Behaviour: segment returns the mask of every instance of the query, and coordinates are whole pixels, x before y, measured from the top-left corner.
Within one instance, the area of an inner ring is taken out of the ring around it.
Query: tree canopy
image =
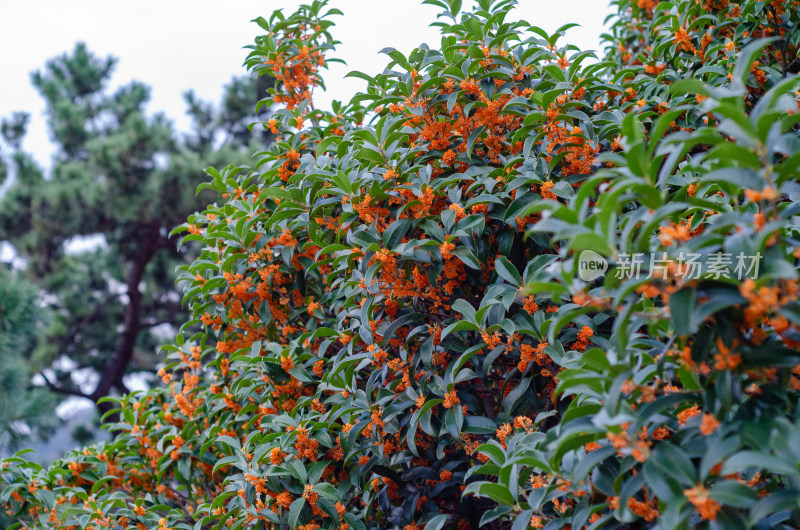
[[[30,388],[31,375],[24,357],[20,352],[32,347],[47,322],[48,315],[37,305],[39,297],[35,286],[20,279],[4,266],[0,271],[0,449],[18,448],[22,442],[33,437],[45,437],[51,434],[58,422],[53,413],[56,399],[44,388]]]

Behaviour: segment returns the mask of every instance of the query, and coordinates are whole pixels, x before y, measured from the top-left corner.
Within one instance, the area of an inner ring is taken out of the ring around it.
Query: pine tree
[[[194,125],[192,134],[180,136],[165,115],[145,113],[151,89],[136,80],[111,92],[108,87],[117,60],[95,56],[81,43],[73,51],[48,61],[43,69],[31,75],[33,84],[45,100],[50,136],[57,146],[50,176],[21,148],[28,116],[20,112],[3,121],[0,131],[12,155],[1,177],[13,172],[15,178],[0,202],[0,241],[8,241],[25,264],[24,273],[42,292],[53,318],[38,338],[19,350],[28,372],[39,373],[49,389],[63,396],[80,396],[96,402],[113,392],[128,392],[124,377],[131,372],[155,372],[160,344],[167,337],[157,332],[184,320],[179,291],[175,287],[174,270],[191,259],[191,248],[177,248],[177,239],[170,236],[171,229],[208,202],[209,195],[195,193],[206,165],[232,161],[246,163],[251,152],[269,139],[249,132],[246,125],[253,112],[248,112],[270,84],[250,77],[236,78],[226,87],[221,109],[202,101],[190,93],[185,96]],[[109,407],[101,402],[98,409],[105,412]]]
[[[54,396],[42,388],[30,388],[30,375],[27,364],[20,353],[34,344],[46,319],[46,312],[37,303],[38,293],[33,285],[22,280],[6,267],[0,267],[0,451],[16,450],[25,439],[45,436],[51,432],[57,423],[52,413],[56,401]]]

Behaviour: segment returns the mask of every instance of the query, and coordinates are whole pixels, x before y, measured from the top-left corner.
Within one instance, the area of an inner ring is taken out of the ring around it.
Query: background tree
[[[54,318],[37,340],[33,340],[20,349],[31,373],[39,373],[50,389],[60,395],[85,397],[95,402],[114,391],[126,392],[125,374],[155,371],[158,347],[165,337],[157,332],[184,320],[173,272],[177,266],[190,260],[190,250],[176,248],[177,240],[168,233],[190,214],[208,202],[208,196],[194,194],[206,164],[247,160],[250,152],[269,138],[250,133],[246,125],[253,115],[252,107],[271,82],[249,77],[235,78],[225,89],[221,108],[197,99],[191,92],[185,95],[194,128],[191,134],[179,136],[165,115],[145,113],[151,90],[137,80],[112,91],[108,88],[116,59],[95,57],[84,44],[77,44],[73,51],[48,61],[43,69],[32,74],[32,82],[45,100],[50,136],[57,146],[50,177],[21,148],[28,117],[21,112],[2,122],[0,131],[12,154],[8,165],[15,178],[0,202],[0,241],[8,241],[25,264],[23,273],[41,289]]]
[[[43,388],[29,388],[30,374],[26,363],[20,352],[29,348],[35,343],[45,321],[45,312],[36,303],[38,296],[34,286],[27,282],[23,282],[5,267],[0,267],[0,451],[14,449],[31,436],[43,436],[49,434],[57,423],[52,413],[56,401],[55,397]]]

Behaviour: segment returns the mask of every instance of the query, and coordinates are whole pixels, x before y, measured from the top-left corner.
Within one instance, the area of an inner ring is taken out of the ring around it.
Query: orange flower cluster
[[[268,66],[272,75],[278,82],[281,90],[273,96],[276,102],[285,104],[288,109],[293,109],[302,102],[310,100],[313,88],[319,84],[318,77],[318,71],[321,66],[325,66],[325,60],[321,50],[317,46],[315,33],[319,28],[305,27],[301,26],[288,31],[282,36],[275,39],[278,46],[292,42],[300,41],[302,44],[294,55],[288,57],[277,54],[265,60],[264,64]]]
[[[583,326],[578,333],[576,342],[572,345],[572,349],[576,351],[585,351],[589,345],[591,338],[594,334],[594,331],[588,326]]]
[[[445,396],[444,402],[441,404],[446,408],[450,408],[456,405],[460,402],[455,389],[450,390]]]
[[[741,354],[732,354],[730,350],[723,342],[721,338],[717,338],[717,346],[719,353],[714,356],[716,362],[715,367],[716,370],[735,370],[742,360]]]
[[[667,246],[671,246],[678,242],[685,242],[691,240],[692,233],[688,221],[678,224],[672,223],[659,228],[660,235],[658,237],[662,245]]]
[[[691,38],[687,32],[685,28],[681,27],[674,33],[675,39],[677,45],[679,50],[695,53],[697,53],[697,49],[693,43]]]
[[[701,411],[697,405],[693,405],[690,407],[682,410],[678,415],[678,421],[681,426],[685,425],[687,421],[691,418],[701,414]]]
[[[652,522],[661,515],[656,507],[657,505],[657,501],[652,503],[646,501],[640,501],[633,497],[628,498],[628,508],[635,514],[643,518],[648,522]]]
[[[715,521],[721,506],[718,502],[710,497],[710,492],[701,485],[698,485],[692,488],[684,490],[684,494],[704,520],[710,520]]]
[[[637,439],[632,439],[628,432],[629,425],[625,421],[620,427],[620,433],[611,432],[607,432],[606,436],[621,457],[629,455],[634,457],[635,460],[642,463],[650,456],[652,441],[648,440],[648,431],[647,427],[643,426],[637,435]]]
[[[773,314],[779,309],[789,303],[798,299],[800,288],[796,280],[783,280],[776,286],[771,287],[766,285],[757,288],[755,280],[747,278],[740,287],[740,292],[749,304],[744,307],[744,325],[752,337],[753,342],[759,344],[764,341],[767,336],[767,328],[770,327],[777,332],[787,346],[793,347],[797,344],[791,337],[790,331],[800,329],[795,325],[791,325],[782,317],[773,318]]]
[[[546,159],[548,163],[555,157],[563,155],[560,163],[563,176],[591,174],[599,147],[591,141],[586,139],[580,127],[567,125],[560,117],[566,110],[567,95],[560,95],[550,106],[547,111],[547,121],[543,126],[543,130],[547,135],[549,142],[547,146],[548,155]],[[555,195],[548,189],[554,185],[546,182],[542,185],[542,197],[555,199]],[[581,99],[581,95],[577,92],[571,96],[575,99]],[[551,195],[545,195],[546,191]]]
[[[534,362],[540,366],[543,366],[551,360],[548,355],[543,353],[544,347],[545,349],[549,343],[543,342],[535,347],[525,344],[520,344],[521,358],[518,364],[518,368],[520,372],[524,372],[530,362]]]
[[[317,452],[319,445],[319,441],[308,436],[308,430],[299,427],[295,432],[297,433],[297,440],[294,445],[294,447],[297,451],[300,458],[305,458],[311,461],[315,461],[317,458]]]

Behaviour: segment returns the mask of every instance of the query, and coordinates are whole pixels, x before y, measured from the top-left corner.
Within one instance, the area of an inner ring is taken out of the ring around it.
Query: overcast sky
[[[250,43],[261,29],[250,20],[279,8],[292,9],[301,2],[294,0],[194,0],[139,0],[133,3],[114,0],[0,0],[0,116],[4,117],[18,109],[33,114],[24,146],[41,162],[48,161],[53,151],[46,132],[43,101],[30,83],[30,73],[42,67],[47,59],[71,50],[77,41],[85,41],[92,52],[99,56],[113,55],[119,59],[111,84],[113,88],[135,79],[152,86],[152,98],[148,111],[164,111],[181,131],[189,126],[181,93],[191,88],[203,99],[219,102],[222,87],[232,76],[246,72],[241,65],[247,53],[242,47]],[[332,99],[345,100],[366,83],[362,80],[342,77],[351,69],[373,74],[381,72],[388,58],[377,51],[389,45],[407,53],[422,42],[436,47],[440,41],[437,28],[428,27],[440,9],[414,0],[331,0],[329,5],[343,10],[344,16],[335,17],[334,37],[342,42],[334,56],[347,60],[347,66],[335,65],[324,75],[329,92],[317,96],[317,106],[328,107]],[[550,32],[571,21],[582,25],[569,31],[565,40],[582,48],[599,50],[599,36],[609,9],[605,0],[520,0],[514,18],[526,20]]]

